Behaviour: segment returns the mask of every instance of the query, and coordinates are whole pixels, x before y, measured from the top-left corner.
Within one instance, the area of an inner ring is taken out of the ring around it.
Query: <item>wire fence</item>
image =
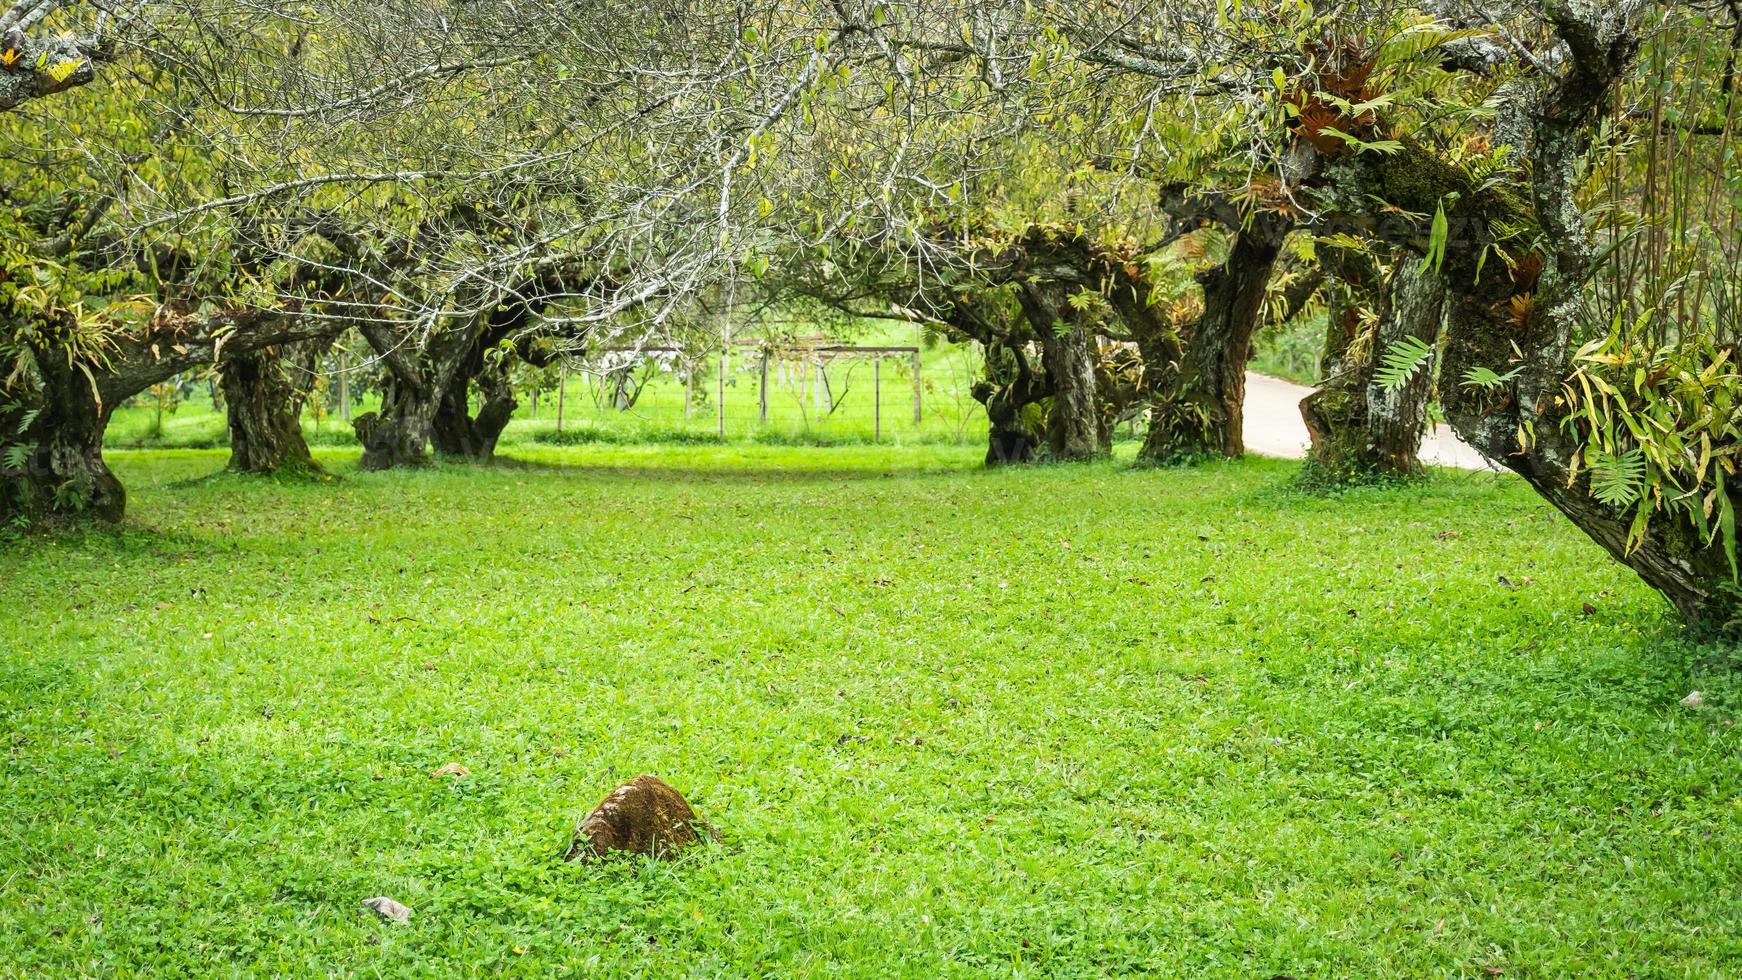
[[[973,379],[964,369],[974,352],[959,349],[930,352],[914,346],[822,344],[774,347],[751,342],[697,356],[671,347],[602,353],[566,368],[556,390],[527,392],[516,427],[545,441],[581,441],[596,437],[681,435],[697,439],[846,442],[967,441],[984,432],[984,409],[968,395]]]
[[[518,407],[501,443],[762,441],[780,443],[972,443],[985,439],[987,417],[970,392],[980,370],[980,352],[972,345],[907,346],[818,343],[774,345],[749,340],[721,350],[693,353],[673,348],[599,351],[536,380],[522,378],[517,386]],[[167,410],[141,403],[118,409],[110,426],[110,446],[217,447],[227,443],[223,414],[213,408],[202,384]],[[348,418],[378,408],[378,396],[365,392],[338,398],[334,379],[324,379],[301,417],[310,444],[336,447],[355,444]]]

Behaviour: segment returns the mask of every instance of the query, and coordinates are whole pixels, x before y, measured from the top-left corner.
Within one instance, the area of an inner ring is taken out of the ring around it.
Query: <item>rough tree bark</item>
[[[320,358],[333,341],[329,338],[270,347],[226,357],[220,366],[219,378],[228,422],[231,455],[229,467],[232,471],[256,474],[321,474],[325,471],[313,457],[302,434],[300,414]]]
[[[94,393],[95,381],[78,390],[83,373],[75,361],[37,355],[44,386],[42,403],[34,408],[0,411],[0,518],[0,523],[37,520],[56,515],[86,515],[109,521],[120,521],[125,509],[125,492],[102,458],[102,437],[113,406]],[[0,112],[9,112],[31,101],[93,82],[96,62],[110,54],[100,40],[26,34],[66,2],[32,2],[0,2],[0,50],[11,50],[13,62],[0,67]],[[75,66],[61,75],[61,65]],[[22,450],[22,462],[13,450]]]
[[[440,416],[444,428],[440,452],[459,446],[467,434],[460,421],[469,422],[466,393],[472,376],[464,371],[473,361],[477,346],[483,341],[479,317],[431,331],[416,348],[400,334],[376,323],[358,326],[386,369],[380,409],[357,416],[351,425],[364,450],[360,466],[370,470],[421,466],[428,462],[428,453]]]
[[[363,469],[372,470],[420,466],[428,462],[427,449],[437,406],[420,374],[407,378],[391,370],[382,385],[382,398],[379,410],[359,414],[352,421],[353,430],[364,450],[359,464]]]
[[[985,406],[989,420],[988,443],[985,465],[990,467],[1034,462],[1043,443],[1041,436],[1029,422],[1027,408],[1045,398],[1050,391],[1043,371],[1036,370],[1023,346],[995,340],[986,350],[988,378],[974,385],[971,395]]]
[[[985,407],[988,418],[988,447],[984,462],[988,467],[1035,462],[1042,440],[1029,419],[1031,407],[1051,393],[1046,372],[1032,362],[1028,349],[1034,338],[1024,317],[1009,314],[1008,297],[1000,297],[994,289],[963,290],[941,309],[939,318],[953,336],[981,343],[983,349],[985,378],[973,384],[971,395]]]
[[[33,419],[7,441],[27,448],[23,466],[2,473],[9,492],[0,498],[0,517],[21,516],[33,524],[52,517],[88,517],[116,523],[124,516],[126,497],[123,486],[106,465],[102,455],[103,436],[115,402],[98,398],[79,366],[53,355],[39,358],[38,371],[42,381],[42,400]]]
[[[1413,337],[1432,347],[1439,339],[1446,291],[1444,281],[1410,256],[1397,262],[1377,312],[1379,320],[1370,335],[1357,339],[1350,334],[1361,314],[1354,303],[1339,303],[1332,313],[1324,365],[1325,381],[1299,405],[1312,443],[1306,470],[1314,480],[1342,483],[1417,475],[1422,468],[1417,455],[1427,421],[1427,409],[1435,384],[1431,365],[1418,371],[1400,389],[1388,389],[1374,378],[1386,352],[1399,342]],[[1350,284],[1350,293],[1363,293],[1362,284]]]
[[[1201,275],[1204,309],[1198,320],[1182,335],[1183,349],[1177,361],[1158,360],[1150,377],[1151,421],[1139,458],[1148,463],[1169,464],[1220,456],[1234,458],[1243,455],[1243,409],[1245,372],[1251,351],[1251,341],[1263,310],[1266,292],[1291,221],[1274,214],[1253,215],[1250,226],[1238,232],[1226,263]]]
[[[431,443],[436,452],[442,455],[484,461],[492,459],[497,442],[518,404],[510,384],[506,359],[485,365],[481,351],[475,365],[470,363],[453,377],[436,408],[431,430]],[[480,397],[477,415],[470,415],[470,389],[474,380]]]
[[[1061,459],[1089,459],[1107,453],[1111,430],[1097,381],[1097,330],[1091,328],[1088,314],[1070,305],[1069,298],[1077,291],[1092,290],[1106,300],[1128,335],[1136,340],[1146,365],[1140,388],[1147,382],[1149,365],[1177,365],[1180,360],[1179,333],[1147,278],[1142,257],[1130,249],[1111,247],[1059,226],[1033,225],[1024,230],[1005,251],[982,257],[981,268],[994,269],[993,281],[1014,285],[1024,328],[1010,327],[1001,331],[971,322],[958,326],[958,332],[977,338],[989,332],[1002,338],[1006,349],[1019,357],[1030,342],[1042,347],[1043,370],[1035,370],[1022,359],[1023,373],[995,414],[991,386],[976,392],[993,418],[993,446],[988,458],[1002,462],[1031,457],[1012,453],[1011,447],[1029,447],[1034,437],[1015,410],[1029,399],[1052,397],[1046,433],[1049,456]]]
[[[1096,390],[1094,336],[1085,321],[1087,317],[1069,303],[1071,288],[1056,281],[1021,283],[1018,293],[1023,311],[1040,345],[1051,398],[1046,424],[1047,458],[1057,461],[1082,461],[1106,455],[1108,448],[1103,440]]]
[[[39,10],[43,3],[0,3],[0,50],[11,49],[18,53],[12,65],[0,65],[0,112],[10,111],[28,102],[92,82],[96,78],[94,64],[111,53],[99,39],[35,36],[26,33],[18,26],[26,17],[34,21],[57,7],[71,5],[64,0],[51,0],[48,11]],[[55,77],[61,65],[75,66],[60,78]]]

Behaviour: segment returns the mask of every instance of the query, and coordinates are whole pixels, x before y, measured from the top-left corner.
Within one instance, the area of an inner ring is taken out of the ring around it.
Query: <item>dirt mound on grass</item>
[[[700,840],[694,827],[700,823],[692,808],[681,794],[663,781],[651,775],[641,775],[617,787],[581,822],[565,860],[588,859],[621,852],[669,859]]]

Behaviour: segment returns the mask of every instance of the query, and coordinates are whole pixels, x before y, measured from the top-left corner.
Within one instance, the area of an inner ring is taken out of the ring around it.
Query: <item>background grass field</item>
[[[879,385],[872,362],[864,357],[835,359],[828,367],[834,409],[818,399],[817,372],[789,358],[773,358],[769,376],[767,421],[761,417],[759,357],[754,349],[735,349],[726,370],[724,434],[721,438],[718,356],[708,358],[695,400],[686,416],[684,385],[672,371],[654,368],[645,372],[645,386],[631,408],[615,408],[600,378],[578,369],[567,375],[561,400],[563,421],[559,432],[557,391],[518,391],[519,406],[503,437],[503,445],[610,443],[624,445],[663,443],[748,442],[778,445],[847,445],[880,441],[891,445],[966,444],[985,440],[986,414],[969,392],[982,370],[978,347],[929,340],[916,329],[871,325],[849,333],[841,344],[920,346],[920,421],[914,423],[914,376],[905,354],[884,358]],[[108,448],[216,448],[228,445],[224,415],[212,407],[209,378],[189,385],[190,394],[161,412],[151,391],[118,408],[105,434]],[[1317,320],[1266,327],[1255,340],[1253,370],[1305,384],[1316,384],[1324,326]],[[329,374],[317,400],[326,410],[305,409],[302,428],[310,445],[343,448],[357,445],[349,423],[334,407],[337,378]],[[361,393],[352,401],[352,415],[379,408],[377,396]],[[1117,439],[1141,437],[1127,424],[1114,433]]]
[[[983,472],[975,445],[911,447],[529,446],[497,466],[367,475],[344,453],[326,456],[342,479],[312,486],[220,476],[223,452],[114,453],[132,495],[128,527],[6,544],[0,599],[0,973],[614,974],[1381,976],[1733,976],[1742,960],[1742,771],[1733,719],[1742,697],[1734,654],[1681,639],[1659,601],[1508,477],[1446,474],[1423,486],[1316,498],[1287,489],[1297,464],[1255,460],[1188,471],[1137,471],[1122,463]],[[563,865],[574,820],[622,778],[658,773],[689,795],[718,838],[674,864]],[[358,905],[385,893],[415,909],[409,927],[392,927]],[[430,777],[450,761],[471,770],[459,781]],[[1708,706],[1676,706],[1695,687]]]
[[[909,354],[888,355],[878,367],[868,355],[835,358],[827,364],[828,396],[821,396],[818,369],[786,355],[770,358],[766,421],[761,410],[760,353],[754,348],[735,348],[726,364],[723,400],[718,354],[706,358],[689,413],[685,412],[686,389],[679,375],[651,360],[635,372],[644,385],[631,407],[617,408],[605,381],[582,361],[564,379],[559,432],[557,390],[517,390],[519,405],[502,439],[504,445],[528,444],[757,442],[780,445],[831,445],[882,442],[894,445],[983,443],[986,427],[984,410],[969,392],[981,369],[976,347],[923,341],[915,329],[881,329],[840,342],[845,344],[921,346],[920,413],[916,423],[914,407],[915,381]],[[172,410],[159,410],[152,391],[117,409],[105,435],[108,448],[215,448],[228,445],[225,417],[213,408],[208,378],[195,380]],[[311,445],[343,448],[357,445],[350,424],[334,407],[337,378],[330,374],[321,378],[321,392],[302,415],[305,437]],[[379,408],[378,395],[362,392],[352,399],[352,416]],[[324,404],[325,412],[313,411],[314,401]],[[718,409],[725,404],[723,432]]]

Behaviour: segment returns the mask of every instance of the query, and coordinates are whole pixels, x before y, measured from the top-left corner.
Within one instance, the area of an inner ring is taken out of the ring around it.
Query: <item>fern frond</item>
[[[1418,337],[1409,336],[1401,339],[1393,344],[1383,353],[1381,367],[1375,372],[1375,381],[1387,392],[1395,391],[1405,386],[1426,366],[1433,356],[1433,347]]]
[[[1463,30],[1449,29],[1440,23],[1430,21],[1417,24],[1405,29],[1385,42],[1378,56],[1377,65],[1382,68],[1416,60],[1437,49],[1460,40],[1488,36],[1490,31],[1467,29]]]
[[[1497,373],[1488,367],[1476,367],[1467,371],[1462,380],[1462,384],[1466,387],[1479,388],[1490,390],[1498,388],[1518,377],[1522,371],[1522,367],[1514,369],[1503,375]]]
[[[1643,453],[1637,448],[1619,455],[1601,450],[1592,450],[1589,459],[1592,497],[1611,507],[1624,508],[1636,502],[1643,491],[1646,467]]]

